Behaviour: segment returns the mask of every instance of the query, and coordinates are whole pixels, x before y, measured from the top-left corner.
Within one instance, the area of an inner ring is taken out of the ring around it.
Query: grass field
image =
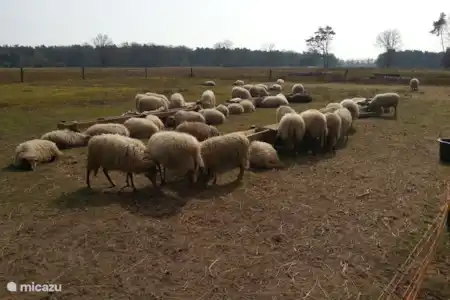
[[[181,184],[168,185],[162,196],[156,193],[146,178],[136,177],[138,192],[111,190],[102,174],[91,181],[94,191],[85,190],[85,149],[67,150],[64,158],[52,164],[39,166],[36,172],[14,172],[7,168],[17,144],[54,129],[59,121],[79,120],[118,114],[134,108],[134,95],[142,90],[169,94],[180,90],[188,101],[196,101],[205,88],[197,84],[207,79],[216,79],[217,86],[213,88],[220,103],[228,100],[233,80],[242,78],[246,70],[234,69],[233,73],[205,77],[177,77],[176,72],[166,71],[171,75],[117,77],[113,76],[88,80],[61,80],[70,71],[51,71],[54,75],[29,83],[0,85],[0,159],[5,167],[0,175],[2,201],[0,227],[2,234],[0,269],[3,281],[30,282],[53,282],[62,284],[64,290],[56,299],[366,299],[375,299],[397,270],[439,209],[449,171],[439,165],[436,137],[450,135],[450,87],[423,85],[420,93],[410,93],[406,85],[320,83],[308,82],[304,85],[314,97],[313,103],[292,105],[297,111],[323,107],[326,103],[352,96],[371,96],[378,92],[396,91],[402,96],[398,119],[360,119],[346,147],[338,151],[336,157],[315,159],[308,157],[287,161],[289,167],[282,170],[257,173],[247,172],[241,184],[230,184],[236,173],[226,174],[219,178],[219,186],[196,192]],[[430,269],[420,299],[450,299],[448,241],[446,236]],[[218,127],[223,132],[243,130],[250,126],[275,123],[275,109],[259,109],[255,113],[230,117],[227,123]],[[10,295],[0,288],[0,299],[39,299],[31,294]],[[124,180],[124,175],[114,173],[113,180],[118,184]],[[284,88],[287,93],[293,82],[287,82]],[[258,82],[264,82],[264,76],[254,76]],[[0,78],[8,76],[0,70]]]

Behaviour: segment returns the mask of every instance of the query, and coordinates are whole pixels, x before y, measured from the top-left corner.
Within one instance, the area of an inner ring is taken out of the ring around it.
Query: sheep
[[[249,166],[253,168],[268,169],[280,168],[284,166],[283,165],[280,160],[276,150],[271,144],[264,142],[258,140],[251,142],[249,149]]]
[[[184,121],[199,122],[206,123],[205,117],[200,113],[195,111],[187,111],[179,110],[181,111],[177,111],[174,115],[174,119],[175,125],[176,127]]]
[[[214,81],[210,80],[208,81],[206,81],[202,84],[205,86],[215,86],[216,84]]]
[[[261,85],[255,85],[251,87],[249,91],[252,97],[261,97],[268,96],[270,95],[267,90],[266,88]]]
[[[187,133],[193,136],[200,142],[201,142],[211,137],[215,136],[219,136],[220,134],[219,130],[216,127],[199,122],[184,122],[177,126],[175,130],[179,132],[182,132]]]
[[[276,123],[279,123],[282,117],[287,113],[295,113],[295,110],[289,106],[285,105],[282,105],[278,107],[276,111]]]
[[[175,108],[181,108],[185,106],[185,101],[183,95],[180,93],[175,93],[171,95],[170,99],[170,103],[169,107],[170,109]]]
[[[343,107],[342,104],[334,102],[327,104],[326,108],[328,108],[332,110],[331,112],[332,112]]]
[[[216,107],[215,109],[221,112],[222,112],[222,114],[226,117],[230,116],[229,115],[229,111],[227,107],[225,105],[221,104],[217,106]]]
[[[243,100],[241,98],[235,97],[237,98],[233,98],[227,101],[229,103],[239,103]]]
[[[262,98],[254,99],[255,105],[256,107],[267,108],[277,108],[282,105],[289,105],[289,103],[284,95],[280,96],[283,94],[279,94],[275,96],[268,96],[264,98]]]
[[[370,101],[369,99],[362,97],[353,97],[355,98],[351,98],[351,100],[360,106],[366,106]]]
[[[247,137],[242,133],[236,132],[210,138],[200,143],[200,151],[204,166],[202,169],[205,176],[204,183],[208,184],[209,179],[213,178],[213,184],[217,184],[217,173],[227,171],[239,167],[240,171],[236,181],[242,180],[246,167],[248,166],[250,142]]]
[[[65,149],[86,146],[91,136],[85,134],[65,129],[66,130],[57,130],[51,131],[42,135],[40,139],[45,140],[51,141],[55,143],[59,149]]]
[[[154,115],[150,114],[148,114],[145,118],[149,120],[150,120],[156,124],[159,129],[159,130],[163,130],[164,128],[164,124],[160,118]]]
[[[202,107],[203,108],[211,108],[215,107],[216,101],[215,95],[213,91],[211,90],[207,90],[203,92],[199,101],[198,102]]]
[[[236,80],[233,84],[235,86],[244,86],[244,81],[240,80]]]
[[[146,148],[148,153],[148,158],[154,161],[160,173],[161,185],[166,184],[166,169],[178,170],[179,171],[191,173],[191,181],[195,183],[197,179],[199,168],[204,166],[200,153],[200,143],[195,137],[185,132],[171,131],[161,131],[154,134],[149,140]]]
[[[303,119],[305,123],[306,127],[305,136],[305,141],[307,145],[307,150],[311,149],[314,156],[316,155],[318,151],[324,147],[325,139],[328,134],[326,119],[325,115],[319,111],[315,109],[308,109],[308,110],[301,112],[300,115]]]
[[[125,121],[123,125],[128,129],[130,133],[130,137],[139,139],[152,137],[152,135],[160,130],[158,126],[152,120],[145,118],[140,118],[132,117]]]
[[[251,84],[246,84],[242,86],[244,88],[249,91],[250,91],[250,89],[254,86]]]
[[[200,115],[201,113],[205,119],[205,123],[209,125],[216,125],[223,124],[226,120],[226,118],[224,114],[218,110],[214,108],[209,108],[211,109],[203,109],[199,111]]]
[[[32,170],[32,171],[36,170],[37,164],[42,163],[52,162],[63,155],[54,142],[48,140],[38,139],[33,139],[21,143],[16,147],[15,151],[15,155],[13,163],[13,166],[20,169]]]
[[[295,155],[305,135],[306,125],[302,117],[298,114],[294,112],[284,114],[281,118],[277,128],[276,140],[281,141],[283,145],[285,145],[288,150],[294,150]]]
[[[292,94],[304,93],[305,90],[303,85],[298,83],[296,84],[294,84],[292,88]]]
[[[417,78],[411,78],[410,83],[409,81],[409,85],[412,91],[418,91],[419,86],[420,82]]]
[[[169,104],[167,100],[159,96],[155,95],[144,95],[136,99],[136,108],[138,112],[149,111],[155,110],[161,108],[159,107],[163,107],[165,111],[169,108]]]
[[[350,111],[346,108],[340,108],[333,113],[336,114],[341,118],[341,132],[339,140],[342,144],[346,144],[348,140],[348,136],[350,128],[352,127],[353,119]]]
[[[113,188],[116,186],[110,177],[108,171],[121,171],[126,173],[126,184],[121,189],[131,186],[135,192],[136,188],[134,184],[133,173],[144,173],[156,188],[156,166],[154,162],[146,158],[146,146],[142,141],[116,134],[103,134],[91,138],[88,144],[87,154],[86,177],[86,185],[91,189],[90,179],[90,175],[93,170],[95,176],[97,176],[98,171],[101,167],[105,176]]]
[[[231,97],[233,98],[250,99],[252,97],[249,91],[244,88],[239,86],[236,86],[232,88]]]
[[[244,109],[244,113],[251,113],[255,111],[256,109],[252,101],[247,99],[245,99],[239,103]]]
[[[358,119],[359,115],[359,107],[353,100],[349,99],[344,99],[344,100],[340,102],[341,106],[346,108],[350,111],[352,116],[353,122],[353,124],[355,120]]]
[[[306,93],[296,93],[294,94],[288,94],[286,97],[289,103],[308,103],[312,101],[312,96]]]
[[[282,90],[282,86],[279,84],[273,84],[270,88],[270,90],[278,92],[281,92]]]
[[[276,83],[280,85],[283,84],[284,84],[284,80],[280,78],[278,79],[277,79]]]
[[[89,126],[84,132],[84,134],[91,136],[92,136],[111,133],[109,134],[117,134],[125,136],[130,136],[130,132],[129,131],[123,124],[113,123],[100,123]]]
[[[326,118],[328,133],[325,143],[325,147],[324,147],[326,151],[331,151],[334,155],[336,151],[336,146],[339,139],[340,139],[342,122],[341,118],[338,114],[330,112],[328,112],[324,114]]]
[[[265,84],[260,83],[255,85],[259,86],[263,87],[267,92],[269,88],[267,88],[269,87]]]
[[[241,104],[237,103],[232,103],[228,105],[229,114],[232,115],[236,115],[244,113],[244,108]]]
[[[370,101],[367,107],[369,111],[373,111],[377,113],[377,115],[381,115],[385,110],[386,109],[390,109],[392,106],[394,109],[394,117],[397,117],[397,108],[400,98],[399,94],[395,93],[385,93],[381,94],[378,94],[373,97]]]

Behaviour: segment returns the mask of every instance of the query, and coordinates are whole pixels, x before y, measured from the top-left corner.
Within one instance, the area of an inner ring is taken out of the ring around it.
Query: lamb
[[[196,122],[200,122],[204,123],[206,122],[205,118],[201,113],[194,111],[187,111],[179,110],[181,111],[177,111],[174,115],[174,118],[175,126],[177,126],[183,122],[185,121]]]
[[[252,97],[262,97],[269,96],[269,94],[266,88],[261,85],[255,85],[251,87],[249,91]]]
[[[244,113],[244,109],[242,105],[238,103],[232,103],[228,105],[229,114],[231,115],[235,115]]]
[[[85,134],[65,129],[66,130],[56,130],[46,133],[40,137],[41,140],[46,140],[51,141],[55,143],[59,149],[65,149],[86,146],[91,136]]]
[[[399,94],[395,93],[382,93],[384,94],[379,94],[375,95],[369,103],[367,108],[369,109],[367,110],[373,111],[377,113],[377,115],[381,115],[384,111],[385,109],[389,109],[388,110],[392,107],[394,108],[394,117],[397,117],[397,107],[400,100],[400,98]]]
[[[282,90],[282,86],[279,84],[273,84],[270,88],[270,90],[278,92],[281,92]]]
[[[103,134],[91,138],[88,144],[86,174],[86,184],[91,189],[90,179],[90,175],[93,170],[95,177],[101,167],[112,188],[116,186],[110,177],[108,171],[121,171],[126,173],[126,184],[121,190],[131,185],[135,192],[136,188],[134,184],[133,173],[144,173],[156,188],[156,166],[154,162],[146,158],[146,147],[144,143],[139,140],[116,134]]]
[[[145,117],[145,118],[149,120],[150,120],[156,124],[159,129],[159,130],[163,130],[164,128],[164,124],[160,118],[154,115],[150,114]]]
[[[99,123],[91,126],[87,128],[84,132],[84,134],[91,136],[92,136],[111,133],[109,134],[117,134],[125,136],[130,136],[130,132],[129,131],[123,124],[113,123]]]
[[[168,101],[160,96],[154,95],[143,95],[139,97],[136,96],[136,108],[138,112],[149,111],[156,110],[162,107],[166,110],[168,109],[169,105]]]
[[[281,168],[283,166],[274,147],[270,144],[265,142],[259,141],[254,141],[250,143],[249,152],[249,163],[250,167],[254,168],[267,169]]]
[[[412,91],[418,91],[419,86],[420,82],[417,78],[411,78],[411,79],[409,84]]]
[[[220,136],[213,137],[201,142],[200,147],[201,156],[204,163],[203,173],[207,173],[204,179],[206,185],[210,179],[213,178],[213,184],[217,184],[217,173],[227,171],[239,167],[240,171],[236,181],[242,180],[246,167],[248,166],[250,142],[244,134],[236,132],[235,133],[231,133]]]
[[[215,95],[213,91],[211,90],[207,90],[203,92],[199,101],[198,102],[202,107],[203,108],[211,108],[215,107],[216,101]]]
[[[233,84],[235,86],[244,86],[244,81],[240,80],[236,80]]]
[[[328,112],[324,114],[326,118],[328,133],[325,143],[325,147],[324,147],[326,151],[331,151],[334,155],[336,152],[336,147],[337,143],[340,138],[341,132],[342,121],[339,115],[335,113],[329,112]]]
[[[204,166],[200,152],[200,144],[195,137],[187,133],[175,131],[161,131],[154,134],[149,140],[147,146],[148,158],[154,161],[160,173],[161,185],[166,184],[166,169],[176,170],[186,173],[191,173],[191,180],[195,183],[197,179],[199,168]]]
[[[339,103],[341,104],[341,105],[349,110],[352,116],[353,122],[353,124],[355,120],[358,119],[359,115],[359,107],[353,100],[349,99],[345,99]]]
[[[298,114],[294,112],[284,114],[279,123],[277,129],[276,140],[280,140],[285,146],[288,150],[294,150],[295,155],[298,151],[301,143],[305,135],[306,125],[302,117]]]
[[[43,163],[52,162],[63,155],[54,142],[48,140],[38,139],[33,139],[21,143],[16,147],[15,152],[15,157],[13,162],[13,166],[20,169],[33,170],[33,172],[36,168],[38,163]]]
[[[304,93],[305,90],[303,85],[301,84],[294,84],[292,88],[292,94],[303,93]]]
[[[245,99],[239,103],[243,108],[244,109],[244,113],[251,113],[255,111],[256,109],[252,101],[247,99]]]
[[[223,124],[226,120],[226,118],[224,114],[218,110],[214,108],[209,108],[211,109],[203,109],[199,111],[200,115],[201,113],[205,119],[206,124],[211,125],[216,125]]]
[[[216,107],[215,109],[219,111],[226,117],[230,116],[229,115],[229,111],[227,107],[225,105],[221,104],[217,106]]]
[[[353,119],[350,111],[346,108],[340,108],[333,113],[336,114],[341,118],[341,132],[339,140],[342,144],[346,144],[348,140],[348,136],[350,128],[352,127]]]
[[[219,130],[216,127],[199,122],[184,122],[177,126],[175,130],[179,132],[182,132],[187,133],[193,136],[200,142],[201,142],[211,137],[215,136],[219,136],[220,134]]]
[[[276,83],[280,85],[284,84],[284,80],[280,78],[281,79],[277,79]]]
[[[239,86],[236,86],[232,88],[231,97],[233,98],[250,99],[252,97],[250,92],[244,88]]]
[[[280,96],[283,94],[279,94],[275,96],[268,96],[264,98],[260,98],[254,99],[255,105],[256,107],[267,108],[277,108],[282,105],[289,105],[289,103],[284,95]]]
[[[295,113],[295,110],[289,106],[285,105],[282,105],[278,107],[276,111],[276,123],[279,123],[282,117],[287,113]]]
[[[186,104],[183,95],[180,93],[175,93],[171,95],[169,107],[170,109],[175,108],[181,108],[185,106]]]
[[[158,126],[151,120],[146,118],[138,118],[132,117],[125,121],[123,125],[128,129],[130,133],[130,137],[139,139],[152,137],[151,136],[160,130]]]
[[[319,150],[324,148],[325,139],[328,134],[326,119],[325,115],[319,111],[315,109],[309,109],[299,114],[303,119],[306,125],[305,140],[307,147],[311,149],[313,155],[316,155]]]

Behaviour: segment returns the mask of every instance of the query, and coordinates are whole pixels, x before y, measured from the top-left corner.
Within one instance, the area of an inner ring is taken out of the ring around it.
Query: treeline
[[[378,56],[375,62],[377,66],[381,68],[387,65],[391,67],[398,68],[440,68],[444,67],[446,68],[450,68],[450,48],[447,48],[447,52],[438,52],[440,53],[432,52],[426,52],[415,50],[396,51],[384,52]]]

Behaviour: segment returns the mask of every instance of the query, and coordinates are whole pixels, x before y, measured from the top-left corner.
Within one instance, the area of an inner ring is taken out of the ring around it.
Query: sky
[[[346,0],[334,1],[330,0],[314,1],[286,0],[220,0],[129,0],[125,1],[113,0],[3,0],[0,12],[0,44],[43,45],[64,45],[88,43],[99,33],[107,34],[117,44],[128,42],[151,43],[169,45],[185,45],[192,48],[199,47],[211,47],[217,42],[227,39],[233,42],[234,46],[260,49],[264,44],[273,43],[278,50],[291,50],[300,52],[306,50],[305,40],[315,32],[319,26],[330,25],[337,32],[330,51],[340,58],[347,59],[374,58],[383,51],[375,46],[376,35],[381,31],[392,28],[398,29],[402,35],[403,49],[417,49],[431,51],[440,51],[441,47],[438,38],[428,33],[432,28],[432,22],[437,19],[442,11],[450,15],[450,6],[444,4],[444,0],[428,0],[425,5],[411,2],[387,0],[369,1]]]

